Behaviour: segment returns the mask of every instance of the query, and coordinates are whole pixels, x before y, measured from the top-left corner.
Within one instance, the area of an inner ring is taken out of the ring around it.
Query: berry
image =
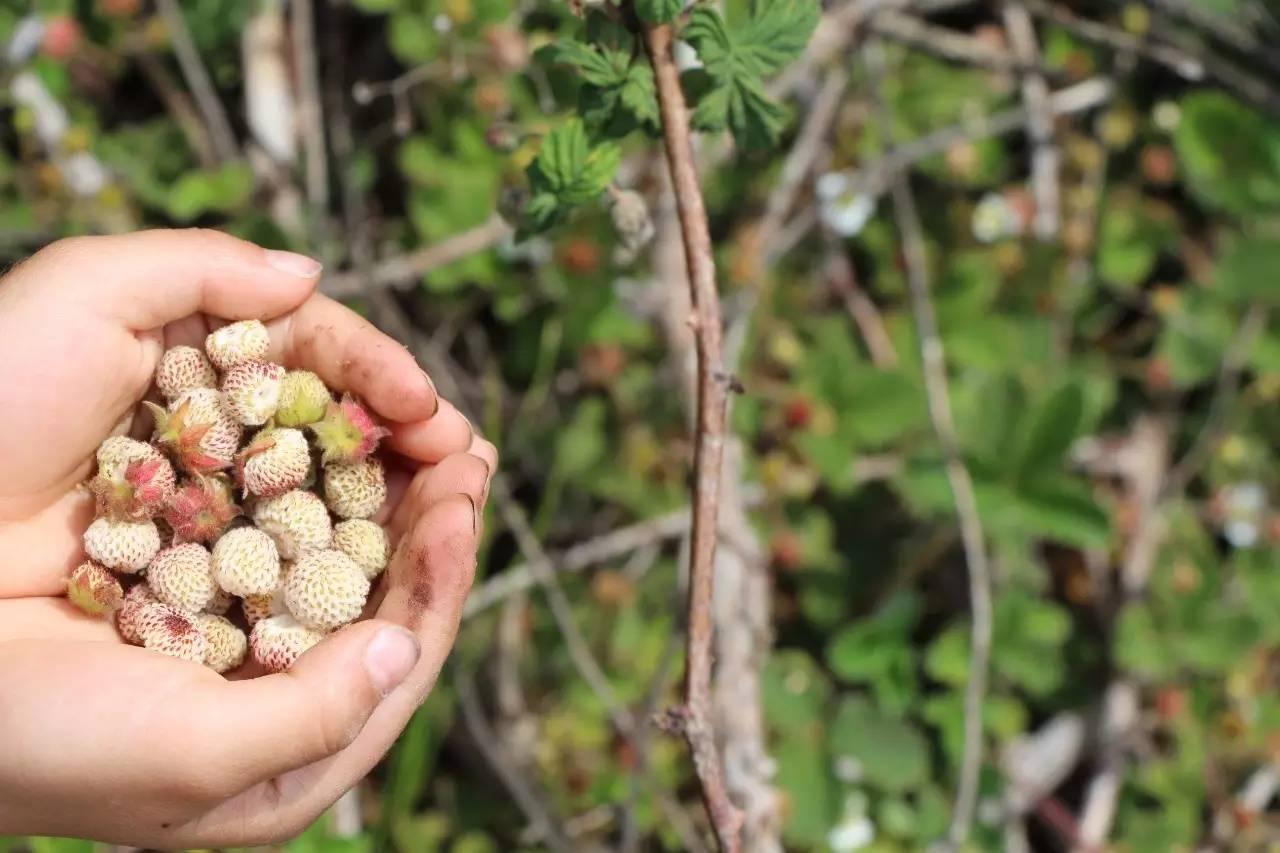
[[[159,451],[147,444],[125,438],[123,442],[107,439],[114,445],[103,455],[107,461],[99,464],[98,474],[90,481],[89,486],[96,499],[98,515],[115,519],[138,521],[148,519],[159,513],[175,492],[175,476],[171,464]]]
[[[137,631],[145,648],[195,663],[204,663],[206,641],[193,616],[163,603],[152,603],[144,606],[136,617]]]
[[[343,518],[367,518],[375,514],[385,501],[387,493],[382,465],[376,459],[358,463],[330,465],[324,469],[325,502],[331,511]]]
[[[135,645],[142,645],[142,640],[139,633],[138,618],[145,606],[159,602],[146,582],[131,587],[125,595],[121,607],[116,613],[116,623],[118,631],[126,642]]]
[[[321,632],[331,631],[357,618],[363,609],[369,591],[370,585],[362,569],[345,554],[340,551],[330,549],[310,552],[299,559],[288,574],[284,586],[285,602],[290,613],[301,623]]]
[[[241,512],[234,499],[229,481],[223,476],[197,477],[186,482],[178,489],[165,512],[164,519],[171,527],[176,541],[187,542],[211,542],[217,539],[229,522]]]
[[[221,616],[209,614],[201,614],[196,617],[196,623],[205,640],[204,664],[219,673],[224,673],[241,665],[246,657],[248,642],[246,635],[230,621]]]
[[[273,593],[265,595],[253,595],[245,596],[241,603],[243,614],[248,625],[251,629],[261,620],[272,616],[287,615],[288,611],[284,601],[283,587],[278,587]]]
[[[100,518],[92,523],[84,534],[84,545],[87,555],[94,561],[105,567],[118,572],[133,573],[145,568],[159,550],[159,533],[154,523],[150,521],[129,522]]]
[[[281,563],[276,547],[269,535],[254,527],[246,526],[227,531],[214,545],[212,555],[212,573],[217,585],[230,594],[246,597],[250,596],[269,595],[280,586],[281,578]]]
[[[252,441],[237,457],[236,468],[237,478],[246,493],[264,497],[274,497],[299,487],[307,477],[311,462],[310,452],[305,435],[301,430],[289,428],[268,428],[259,432]]]
[[[156,457],[160,455],[156,449],[147,443],[122,435],[107,437],[100,445],[95,454],[100,472],[106,472],[113,476],[121,475],[129,463]]]
[[[230,324],[219,329],[207,336],[205,343],[206,353],[217,369],[225,372],[239,363],[251,361],[263,361],[270,346],[269,332],[259,320],[248,320]]]
[[[329,515],[323,501],[313,493],[295,490],[279,496],[259,501],[254,509],[253,520],[257,527],[270,536],[274,542],[280,557],[285,560],[292,560],[309,551],[328,548],[332,540],[332,529]]]
[[[364,460],[375,451],[380,440],[389,434],[388,430],[378,425],[364,407],[348,394],[343,396],[342,401],[329,403],[323,419],[310,427],[316,438],[316,443],[321,452],[323,464],[342,463],[356,463]]]
[[[203,613],[221,616],[225,616],[230,609],[235,600],[234,596],[219,588],[215,593],[209,604],[204,609]]]
[[[216,389],[217,379],[212,366],[204,354],[196,348],[187,346],[178,346],[168,350],[163,354],[156,371],[156,384],[159,391],[167,401],[173,401],[187,391],[197,388]]]
[[[103,567],[93,562],[84,562],[73,570],[67,581],[67,598],[79,609],[89,615],[99,616],[116,611],[122,604],[124,593],[119,581]]]
[[[57,60],[64,60],[71,56],[79,47],[82,37],[81,29],[78,23],[72,18],[66,15],[60,15],[49,19],[46,23],[41,46],[43,53],[50,58]]]
[[[147,571],[147,582],[158,599],[164,603],[190,613],[196,613],[205,609],[213,599],[217,589],[212,575],[210,553],[204,546],[196,543],[186,543],[173,546],[159,553],[151,563]]]
[[[386,532],[380,524],[364,519],[350,519],[335,524],[333,534],[333,547],[350,557],[361,569],[369,580],[373,579],[386,567],[390,554],[390,543]]]
[[[208,473],[229,467],[233,460],[241,437],[242,427],[223,405],[222,397],[216,389],[197,388],[184,392],[167,410],[147,401],[143,401],[155,418],[156,428],[153,440],[172,454],[183,468],[192,473]]]
[[[236,364],[225,373],[221,386],[226,409],[242,424],[249,426],[258,426],[263,424],[275,414],[286,369],[279,365],[265,362],[250,361]]]
[[[263,619],[255,624],[250,634],[249,643],[254,660],[267,670],[274,673],[283,672],[290,668],[302,654],[323,639],[323,635],[301,624],[291,616],[284,614]]]
[[[281,385],[279,400],[275,420],[278,425],[292,427],[301,427],[318,421],[324,417],[332,400],[332,395],[322,380],[313,372],[302,370],[294,370],[287,373]]]

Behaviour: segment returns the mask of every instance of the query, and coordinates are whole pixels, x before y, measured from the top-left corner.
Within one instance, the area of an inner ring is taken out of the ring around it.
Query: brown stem
[[[708,222],[693,156],[687,108],[672,51],[674,33],[669,25],[646,27],[646,44],[654,73],[666,154],[677,205],[689,279],[693,314],[690,321],[696,343],[698,385],[694,471],[685,704],[670,716],[687,739],[720,851],[740,850],[741,812],[728,798],[711,716],[712,629],[712,599],[719,495],[729,381],[723,365],[722,320]]]

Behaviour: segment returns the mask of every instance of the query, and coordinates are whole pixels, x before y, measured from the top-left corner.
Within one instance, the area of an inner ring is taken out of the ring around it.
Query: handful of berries
[[[181,345],[163,353],[154,381],[167,406],[146,402],[156,422],[150,443],[119,436],[109,438],[97,449],[97,472],[87,485],[96,498],[96,518],[83,535],[87,559],[68,578],[67,597],[86,613],[113,617],[125,641],[225,672],[241,665],[248,654],[269,672],[283,671],[326,634],[359,617],[373,581],[388,563],[390,547],[386,531],[372,519],[387,499],[383,468],[373,454],[387,431],[349,394],[337,400],[318,375],[265,361],[270,341],[264,324],[253,320],[229,324],[206,337],[205,351]],[[121,579],[137,579],[126,591]]]

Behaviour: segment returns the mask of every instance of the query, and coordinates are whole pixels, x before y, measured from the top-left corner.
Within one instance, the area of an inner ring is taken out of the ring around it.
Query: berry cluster
[[[88,614],[113,615],[125,641],[225,672],[240,665],[248,654],[268,671],[281,672],[326,634],[360,616],[373,581],[388,563],[390,547],[386,531],[372,519],[387,498],[383,467],[373,454],[386,432],[350,394],[337,400],[317,374],[267,362],[268,330],[257,320],[225,325],[207,337],[204,351],[180,345],[163,353],[154,381],[167,406],[146,402],[156,422],[150,444],[122,436],[108,438],[97,450],[97,472],[88,485],[96,499],[96,518],[83,535],[87,559],[68,579],[68,598]],[[119,576],[141,578],[125,592]]]

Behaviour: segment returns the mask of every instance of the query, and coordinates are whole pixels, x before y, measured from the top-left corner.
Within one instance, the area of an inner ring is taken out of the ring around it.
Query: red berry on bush
[[[43,53],[53,59],[60,60],[68,58],[78,49],[82,36],[80,25],[73,18],[64,15],[51,18],[47,21],[42,42],[42,49]]]

